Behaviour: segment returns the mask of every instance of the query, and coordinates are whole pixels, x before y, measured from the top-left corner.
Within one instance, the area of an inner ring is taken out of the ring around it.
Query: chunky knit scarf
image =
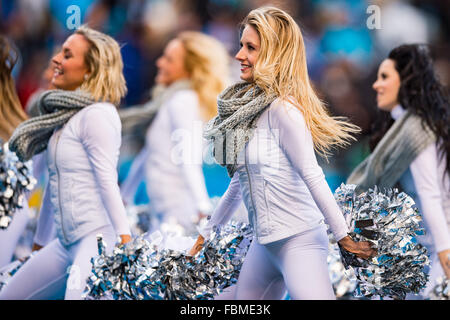
[[[430,130],[428,126],[423,126],[421,118],[409,111],[397,119],[378,144],[372,154],[355,168],[347,180],[347,184],[357,184],[356,192],[360,193],[377,185],[381,190],[392,188],[408,168],[412,162],[427,146],[436,141],[434,133]]]
[[[160,108],[175,92],[192,88],[190,81],[186,80],[179,80],[165,88],[158,86],[154,89],[152,100],[143,105],[139,105],[127,108],[119,111],[119,115],[122,123],[122,135],[132,135],[139,139],[145,137],[146,131]]]
[[[256,122],[262,113],[275,99],[276,95],[266,96],[263,90],[253,84],[246,82],[239,82],[227,88],[219,95],[217,100],[218,106],[218,115],[207,123],[204,133],[204,137],[212,140],[214,157],[219,164],[226,167],[229,176],[232,177],[237,167],[238,155],[252,137],[256,126]]]
[[[42,93],[33,103],[38,105],[31,108],[36,108],[40,111],[40,115],[29,119],[21,123],[14,131],[9,141],[9,148],[16,153],[20,160],[25,161],[31,159],[32,156],[41,152],[47,148],[47,144],[55,129],[60,127],[66,123],[71,117],[83,108],[96,102],[88,93],[78,90],[74,91],[54,90],[49,90]]]

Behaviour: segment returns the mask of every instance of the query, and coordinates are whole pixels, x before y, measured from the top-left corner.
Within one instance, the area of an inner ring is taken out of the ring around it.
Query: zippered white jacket
[[[249,220],[252,225],[258,242],[264,244],[280,240],[305,231],[313,229],[324,222],[324,217],[337,241],[348,235],[348,228],[346,222],[325,179],[323,172],[316,159],[311,133],[307,127],[301,111],[288,102],[277,99],[265,110],[257,121],[257,128],[254,135],[240,154],[238,158],[238,167],[227,190],[219,202],[208,224],[199,231],[204,237],[208,237],[213,227],[228,222],[242,199],[248,211]]]
[[[44,200],[39,219],[36,238],[45,239],[51,228],[51,216],[53,213],[57,236],[63,245],[70,245],[89,233],[108,224],[112,224],[117,234],[131,234],[124,206],[119,191],[117,172],[117,165],[121,140],[121,123],[116,109],[111,103],[96,103],[82,109],[69,120],[63,128],[55,131],[49,141],[47,149],[47,158],[49,173],[49,181],[46,191],[49,195]]]

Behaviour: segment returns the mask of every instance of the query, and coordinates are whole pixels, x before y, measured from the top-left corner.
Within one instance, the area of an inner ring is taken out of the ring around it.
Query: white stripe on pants
[[[263,245],[257,243],[257,239],[253,240],[243,264],[236,286],[236,300],[251,300],[282,299],[287,291],[291,299],[296,300],[304,299],[311,300],[322,300],[335,299],[334,292],[330,281],[327,261],[328,249],[328,239],[325,224],[316,228],[279,241]]]
[[[98,255],[98,251],[96,235],[101,233],[105,242],[107,243],[107,253],[113,250],[116,240],[115,233],[112,226],[106,226],[96,230],[69,246],[63,246],[59,239],[55,239],[32,256],[17,272],[10,280],[6,286],[0,293],[0,300],[22,300],[51,299],[62,288],[66,287],[64,299],[69,300],[79,300],[86,285],[86,281],[91,273],[92,266],[90,261],[91,257]]]

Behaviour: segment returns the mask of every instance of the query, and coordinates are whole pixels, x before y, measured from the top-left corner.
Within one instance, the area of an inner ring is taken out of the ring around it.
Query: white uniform
[[[220,201],[209,222],[200,233],[207,238],[213,226],[226,223],[243,198],[249,214],[249,220],[255,232],[255,238],[244,261],[236,288],[236,299],[279,299],[284,297],[286,288],[292,299],[335,299],[329,276],[327,263],[328,241],[324,216],[337,241],[348,235],[348,228],[344,218],[325,179],[323,172],[317,162],[314,151],[312,137],[301,112],[291,104],[277,99],[262,114],[258,120],[255,134],[238,157],[238,167],[225,194]]]
[[[406,193],[413,197],[419,210],[423,217],[427,235],[419,237],[419,241],[425,245],[429,251],[431,261],[430,278],[427,286],[422,293],[422,297],[426,297],[428,293],[433,287],[437,278],[443,275],[443,271],[436,253],[450,248],[450,179],[449,174],[444,175],[445,169],[445,158],[440,158],[436,143],[430,145],[418,155],[410,165],[408,169],[399,180],[400,184]],[[398,105],[391,111],[391,116],[395,120],[402,116],[406,111],[402,106]]]
[[[186,89],[178,91],[162,105],[146,134],[146,143],[143,149],[136,157],[130,169],[130,173],[121,186],[121,193],[124,200],[128,203],[132,203],[136,189],[145,176],[147,191],[152,211],[161,216],[163,220],[174,218],[183,226],[189,229],[193,229],[193,220],[199,212],[209,214],[212,208],[206,188],[202,167],[203,144],[204,140],[202,136],[203,123],[200,116],[198,98],[195,91]]]
[[[50,192],[50,205],[45,201],[41,210],[36,239],[46,242],[54,224],[58,237],[33,255],[17,272],[0,293],[0,299],[51,299],[66,283],[65,299],[80,299],[91,271],[90,259],[97,254],[96,234],[102,233],[109,252],[113,249],[118,235],[131,233],[117,182],[117,164],[121,139],[121,123],[115,107],[107,103],[98,103],[84,108],[72,117],[62,129],[56,130],[50,139],[47,149],[48,153],[49,183],[46,192]],[[63,181],[70,181],[66,185]]]

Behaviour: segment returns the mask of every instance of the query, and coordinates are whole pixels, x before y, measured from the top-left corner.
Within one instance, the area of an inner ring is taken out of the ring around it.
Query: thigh
[[[335,296],[329,276],[327,260],[328,250],[328,239],[325,228],[320,228],[308,231],[305,233],[292,237],[285,241],[278,251],[274,253],[279,261],[283,276],[290,298],[294,300],[334,300]]]
[[[65,284],[67,267],[70,265],[70,261],[64,248],[60,243],[58,239],[55,239],[46,246],[34,254],[14,275],[5,287],[0,293],[0,300],[53,299],[57,297],[58,293]]]
[[[282,275],[274,262],[263,245],[258,244],[256,239],[254,239],[244,260],[236,286],[235,290],[236,290],[235,298],[238,300],[264,300],[268,299],[275,300],[282,299],[285,294],[285,288]]]
[[[98,255],[97,234],[101,233],[106,244],[106,250],[107,254],[111,253],[115,245],[116,237],[114,230],[111,226],[97,229],[81,239],[70,248],[69,251],[73,262],[68,271],[69,275],[67,281],[65,296],[66,300],[82,300],[82,294],[87,284],[87,280],[92,271],[92,267],[91,258]]]

